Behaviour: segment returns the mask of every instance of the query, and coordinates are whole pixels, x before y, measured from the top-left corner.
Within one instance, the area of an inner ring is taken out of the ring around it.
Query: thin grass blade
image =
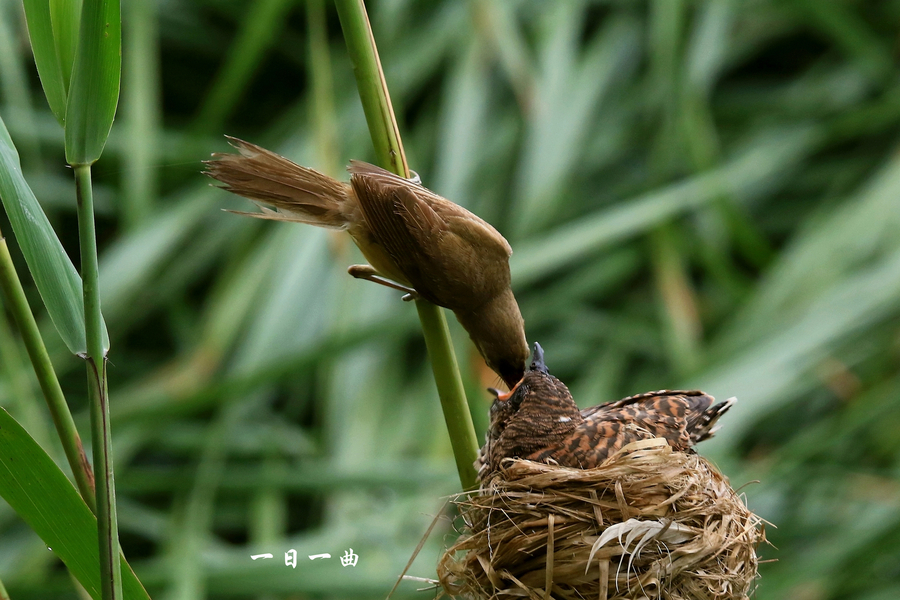
[[[127,133],[122,183],[123,188],[121,213],[129,230],[135,230],[149,219],[158,191],[158,171],[155,167],[159,145],[161,118],[161,97],[159,67],[159,55],[158,6],[149,0],[138,0],[126,5],[125,24],[130,34],[126,38],[124,77],[124,116]]]
[[[258,69],[266,51],[278,38],[281,29],[286,22],[285,15],[294,3],[287,0],[256,0],[243,20],[241,30],[229,51],[227,59],[218,73],[211,89],[202,107],[195,126],[197,131],[215,131],[234,109],[248,85],[250,79]]]

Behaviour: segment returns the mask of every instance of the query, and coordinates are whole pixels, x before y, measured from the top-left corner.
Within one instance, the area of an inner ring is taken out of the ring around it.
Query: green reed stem
[[[362,0],[336,0],[335,3],[357,83],[359,93],[378,160],[384,167],[405,178],[409,178],[409,171],[400,135],[368,17]],[[445,314],[440,308],[420,298],[416,304],[455,458],[461,483],[464,489],[473,488],[477,482],[473,464],[478,456],[478,445],[457,362],[451,342]]]
[[[409,171],[398,127],[368,17],[362,0],[334,0],[342,28],[350,59],[357,82],[359,94],[379,163],[389,170],[405,178],[409,178]]]
[[[122,589],[111,439],[109,413],[106,362],[106,354],[102,339],[103,323],[100,308],[99,275],[90,165],[74,165],[76,189],[83,286],[87,351],[86,356],[91,419],[93,457],[95,466],[95,483],[99,540],[102,596],[104,600],[118,600],[122,598]]]

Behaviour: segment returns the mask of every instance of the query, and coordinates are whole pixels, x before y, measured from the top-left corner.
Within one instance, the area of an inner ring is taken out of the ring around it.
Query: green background
[[[582,407],[658,388],[699,387],[721,399],[738,396],[716,439],[699,446],[740,487],[753,510],[772,523],[757,597],[791,600],[886,600],[900,597],[900,71],[900,2],[843,0],[594,2],[421,1],[389,0],[370,3],[370,16],[412,170],[431,188],[491,221],[513,245],[513,279],[530,340],[542,343],[550,370],[566,382]],[[222,134],[236,135],[340,177],[349,158],[374,159],[335,13],[321,2],[132,0],[123,5],[123,90],[108,147],[94,169],[104,313],[111,338],[110,392],[123,550],[153,598],[383,598],[446,497],[458,489],[455,469],[414,310],[390,290],[348,278],[345,267],[362,259],[347,237],[304,226],[247,220],[219,210],[248,208],[248,203],[208,187],[198,161],[227,148]],[[62,131],[43,99],[18,2],[0,0],[0,112],[21,155],[26,177],[77,265],[74,185],[64,160]],[[14,600],[76,598],[70,579],[50,552],[6,505],[0,505],[0,576]],[[4,312],[0,321],[0,402],[62,464],[63,456],[17,333]],[[9,240],[83,437],[89,439],[83,370],[46,318],[13,239]],[[485,430],[492,376],[451,316],[451,324],[478,433]],[[409,573],[432,578],[439,549],[453,538],[449,523],[441,522]],[[406,582],[401,595],[431,598],[418,584]],[[359,565],[343,568],[337,558],[352,547]],[[284,565],[284,552],[294,547],[300,556],[296,569]],[[328,552],[333,558],[311,562],[307,555]]]

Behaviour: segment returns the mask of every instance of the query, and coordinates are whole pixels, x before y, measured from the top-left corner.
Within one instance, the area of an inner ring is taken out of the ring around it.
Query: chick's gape
[[[500,470],[505,458],[519,458],[584,469],[597,467],[618,450],[631,442],[654,437],[664,438],[675,451],[689,451],[693,445],[710,437],[715,433],[715,422],[736,402],[733,398],[714,405],[714,398],[700,391],[654,391],[580,410],[565,385],[547,370],[541,345],[534,344],[534,362],[508,395],[494,391],[496,398],[492,406],[490,427],[476,467],[481,482]]]
[[[509,257],[512,251],[506,240],[492,226],[464,208],[411,181],[367,163],[352,160],[348,185],[248,142],[229,137],[238,154],[216,154],[206,164],[206,174],[224,184],[226,190],[258,203],[262,213],[239,213],[258,218],[299,222],[348,232],[370,265],[352,265],[349,274],[406,291],[453,311],[489,367],[510,387],[522,378],[529,353],[521,314],[510,287]]]

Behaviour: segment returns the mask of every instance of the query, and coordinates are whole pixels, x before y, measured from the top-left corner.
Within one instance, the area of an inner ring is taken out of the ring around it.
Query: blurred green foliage
[[[772,523],[760,578],[759,598],[886,600],[900,597],[900,87],[897,62],[900,3],[894,0],[736,0],[628,2],[451,1],[384,0],[370,3],[370,15],[411,165],[429,186],[497,225],[514,246],[513,279],[530,340],[543,343],[549,365],[585,406],[652,389],[688,386],[739,400],[716,439],[699,447],[740,487],[752,508]],[[392,291],[348,278],[344,267],[361,259],[349,239],[313,228],[243,219],[220,211],[248,205],[208,187],[198,161],[226,147],[222,133],[238,135],[338,176],[349,158],[372,159],[372,150],[335,14],[320,2],[132,0],[123,5],[123,95],[105,156],[94,168],[104,312],[111,336],[110,384],[122,538],[125,554],[154,598],[383,598],[447,495],[457,491],[455,468],[413,309]],[[70,254],[77,253],[74,196],[59,126],[42,98],[18,2],[0,2],[0,110],[20,153],[27,178]],[[0,507],[0,575],[13,600],[77,598],[69,578],[35,535],[4,505]],[[0,323],[0,402],[64,465],[18,334],[3,313]],[[83,373],[43,314],[43,332],[84,436],[88,428]],[[487,386],[496,384],[455,322],[453,330],[478,431],[486,428]],[[449,527],[441,524],[410,571],[429,578]],[[337,559],[350,547],[360,556],[358,566],[344,569]],[[402,596],[432,597],[407,581]],[[300,554],[296,569],[283,564],[290,547]],[[306,555],[326,552],[334,558],[312,562]]]

